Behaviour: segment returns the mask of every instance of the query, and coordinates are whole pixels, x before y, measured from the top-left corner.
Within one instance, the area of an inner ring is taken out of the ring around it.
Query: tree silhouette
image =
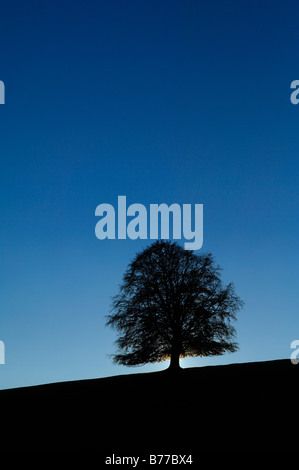
[[[114,354],[114,362],[128,366],[157,362],[170,358],[170,370],[179,370],[179,357],[220,355],[226,352],[235,352],[238,348],[237,343],[232,341],[236,332],[231,323],[243,303],[235,293],[231,283],[223,287],[220,277],[220,266],[215,266],[212,254],[196,255],[193,251],[185,250],[176,243],[168,241],[157,241],[136,255],[124,275],[119,294],[113,298],[112,308],[106,324],[112,326],[122,334],[117,340],[118,354]]]

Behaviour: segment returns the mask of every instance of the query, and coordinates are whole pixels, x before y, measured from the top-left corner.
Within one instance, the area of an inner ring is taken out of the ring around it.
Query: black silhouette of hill
[[[1,409],[2,449],[65,449],[96,448],[101,455],[132,455],[156,453],[197,453],[209,449],[262,449],[289,448],[296,438],[296,426],[298,422],[297,396],[299,388],[299,366],[293,365],[289,359],[271,361],[184,369],[176,376],[166,371],[152,373],[124,375],[105,378],[58,383],[0,391]]]

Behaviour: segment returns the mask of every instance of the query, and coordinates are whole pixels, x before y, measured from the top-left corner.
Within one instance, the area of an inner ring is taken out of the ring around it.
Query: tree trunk
[[[178,352],[174,351],[175,352],[172,352],[170,361],[169,370],[173,372],[176,372],[180,370],[180,365],[179,361],[180,355]]]

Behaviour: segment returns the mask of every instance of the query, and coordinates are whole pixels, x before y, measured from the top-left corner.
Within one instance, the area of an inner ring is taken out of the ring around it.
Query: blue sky
[[[95,207],[102,203],[117,204],[117,195],[126,195],[129,203],[200,203],[204,205],[204,243],[200,252],[211,251],[222,268],[224,282],[234,281],[237,294],[246,302],[236,324],[239,352],[217,358],[184,360],[182,366],[196,366],[288,358],[291,352],[290,343],[299,336],[298,286],[299,184],[299,108],[290,102],[290,83],[299,77],[298,46],[299,5],[294,1],[162,1],[29,1],[0,1],[1,29],[0,79],[6,86],[6,103],[0,107],[1,289],[0,338],[6,346],[6,365],[0,365],[0,388],[155,370],[166,367],[160,364],[131,369],[113,365],[107,354],[114,352],[115,333],[104,327],[106,314],[129,261],[151,241],[113,240],[100,241],[95,236]]]

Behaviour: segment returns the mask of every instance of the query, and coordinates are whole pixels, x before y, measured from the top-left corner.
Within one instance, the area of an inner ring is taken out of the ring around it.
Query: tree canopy
[[[212,356],[235,351],[239,348],[234,340],[235,330],[232,323],[236,318],[237,311],[241,308],[243,303],[235,293],[232,282],[224,286],[220,278],[221,267],[215,265],[212,254],[197,254],[190,250],[185,250],[175,242],[161,240],[154,243],[136,255],[127,268],[119,292],[113,299],[111,311],[106,323],[116,329],[120,334],[116,342],[119,351],[114,356],[115,363],[131,366],[162,361],[170,358],[170,369],[179,369],[179,359],[188,356]]]

